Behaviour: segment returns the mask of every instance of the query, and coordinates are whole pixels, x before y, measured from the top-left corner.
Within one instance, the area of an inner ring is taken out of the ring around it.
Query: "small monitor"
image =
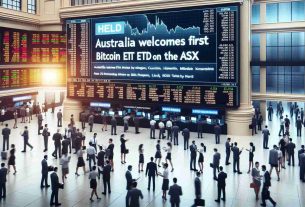
[[[166,119],[167,117],[166,113],[165,115],[164,113],[162,116],[162,119]]]
[[[112,116],[114,115],[114,111],[109,111],[109,115]]]
[[[211,124],[212,122],[213,121],[209,118],[206,119],[206,120],[208,124]]]
[[[123,115],[123,111],[118,111],[118,115],[121,116]]]
[[[131,114],[129,113],[131,113],[131,109],[127,109],[127,113]]]
[[[154,115],[154,120],[159,120],[160,119],[160,115]]]
[[[186,117],[185,116],[181,116],[180,119],[183,123],[184,122],[186,121]]]
[[[136,116],[142,116],[142,112],[136,112]]]
[[[195,122],[197,122],[197,118],[195,117],[191,117],[191,122],[197,123]]]

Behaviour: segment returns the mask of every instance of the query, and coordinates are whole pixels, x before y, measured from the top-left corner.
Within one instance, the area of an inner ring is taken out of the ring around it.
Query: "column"
[[[261,33],[260,36],[260,61],[266,62],[266,33]],[[260,69],[260,93],[262,94],[266,94],[266,79],[267,81],[266,74],[266,66],[261,66]],[[267,111],[266,104],[266,100],[260,100],[260,110],[263,117],[264,121],[266,120],[266,109]]]
[[[71,114],[72,114],[74,115],[74,119],[77,123],[80,119],[79,115],[83,110],[83,109],[81,101],[76,100],[67,98],[63,101],[63,120],[69,122]]]
[[[235,110],[228,110],[226,114],[226,119],[228,130],[228,135],[250,136],[251,132],[249,126],[251,123],[252,116],[254,111],[251,102],[251,87],[250,58],[251,50],[250,31],[251,25],[250,21],[251,13],[251,0],[244,0],[240,8],[241,9],[240,16],[240,107]]]

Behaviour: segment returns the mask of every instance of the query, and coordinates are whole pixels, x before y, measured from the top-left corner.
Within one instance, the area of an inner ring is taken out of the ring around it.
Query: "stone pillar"
[[[76,122],[79,121],[79,115],[83,110],[83,109],[81,101],[76,100],[67,98],[63,101],[63,120],[66,121],[70,121],[70,117],[72,113],[74,115],[74,119]]]
[[[240,8],[240,107],[235,110],[228,110],[226,114],[226,120],[228,128],[228,135],[232,135],[247,136],[251,135],[251,130],[250,132],[249,126],[251,123],[252,116],[254,112],[251,102],[251,82],[250,63],[251,45],[250,36],[251,22],[250,24],[251,16],[251,0],[244,0]]]

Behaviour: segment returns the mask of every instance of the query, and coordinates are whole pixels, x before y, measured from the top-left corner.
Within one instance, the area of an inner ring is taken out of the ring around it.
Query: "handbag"
[[[210,163],[210,167],[213,168],[214,168],[214,167],[213,163]]]
[[[129,149],[125,149],[125,154],[128,154],[129,153]]]
[[[250,188],[255,188],[256,187],[255,183],[251,182],[253,183],[250,183]]]

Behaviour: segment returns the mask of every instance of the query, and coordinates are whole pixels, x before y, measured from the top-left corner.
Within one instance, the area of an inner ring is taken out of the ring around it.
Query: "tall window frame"
[[[27,0],[27,12],[32,14],[36,14],[37,12],[37,0]]]
[[[21,11],[21,0],[1,0],[0,3],[1,1],[1,6],[5,8],[14,10],[19,11]]]

